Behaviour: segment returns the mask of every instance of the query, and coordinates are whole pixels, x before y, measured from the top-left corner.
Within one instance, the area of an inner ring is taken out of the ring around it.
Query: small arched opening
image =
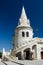
[[[23,31],[22,33],[22,37],[25,37],[25,32]]]
[[[16,54],[16,58],[17,56],[19,61],[20,60],[22,59],[21,56],[21,52],[19,52]]]
[[[31,55],[30,48],[26,48],[24,51],[25,60],[30,60],[31,59]]]
[[[29,32],[26,32],[26,37],[29,37]]]
[[[43,51],[41,51],[41,59],[43,59]]]

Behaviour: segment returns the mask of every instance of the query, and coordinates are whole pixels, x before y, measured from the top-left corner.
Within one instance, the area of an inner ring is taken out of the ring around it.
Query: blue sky
[[[31,19],[30,20],[31,26],[32,27],[34,31],[33,31],[34,33],[34,37],[36,37],[37,35],[36,29],[38,28],[38,38],[39,37],[43,38],[43,0],[0,0],[0,50],[1,52],[4,46],[6,50],[6,52],[7,50],[8,52],[11,47],[11,41],[13,37],[14,31],[18,23],[19,18],[21,14],[22,7],[24,6],[27,16],[27,18]]]

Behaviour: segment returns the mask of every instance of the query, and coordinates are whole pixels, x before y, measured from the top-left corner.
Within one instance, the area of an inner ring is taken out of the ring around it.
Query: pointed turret
[[[23,19],[27,20],[27,18],[24,7],[23,5],[21,16],[20,18]]]
[[[21,14],[19,21],[18,25],[19,24],[18,26],[26,26],[30,27],[30,23],[29,18],[28,20],[25,12],[24,6],[23,6]]]
[[[33,29],[31,28],[29,18],[28,20],[25,12],[24,6],[23,6],[20,18],[18,24],[18,25],[15,30],[15,45],[14,43],[15,47],[15,50],[17,48],[18,49],[23,47],[28,44],[27,42],[31,39],[33,38]],[[17,50],[17,52],[18,52],[18,51]]]

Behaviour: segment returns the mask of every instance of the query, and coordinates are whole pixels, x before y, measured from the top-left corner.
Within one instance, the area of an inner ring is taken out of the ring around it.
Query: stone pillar
[[[32,48],[30,48],[30,60],[32,60]]]
[[[32,56],[33,61],[35,58],[35,50],[33,48],[32,53],[33,53]]]
[[[24,53],[25,52],[21,51],[21,58],[24,59]]]
[[[40,45],[37,44],[37,59],[40,60],[41,59],[41,55],[40,51],[41,51]]]

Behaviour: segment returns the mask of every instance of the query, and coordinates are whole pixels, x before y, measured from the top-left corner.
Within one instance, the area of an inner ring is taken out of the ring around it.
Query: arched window
[[[29,32],[26,32],[26,37],[29,37]]]
[[[23,31],[22,33],[22,37],[25,37],[25,33]]]

